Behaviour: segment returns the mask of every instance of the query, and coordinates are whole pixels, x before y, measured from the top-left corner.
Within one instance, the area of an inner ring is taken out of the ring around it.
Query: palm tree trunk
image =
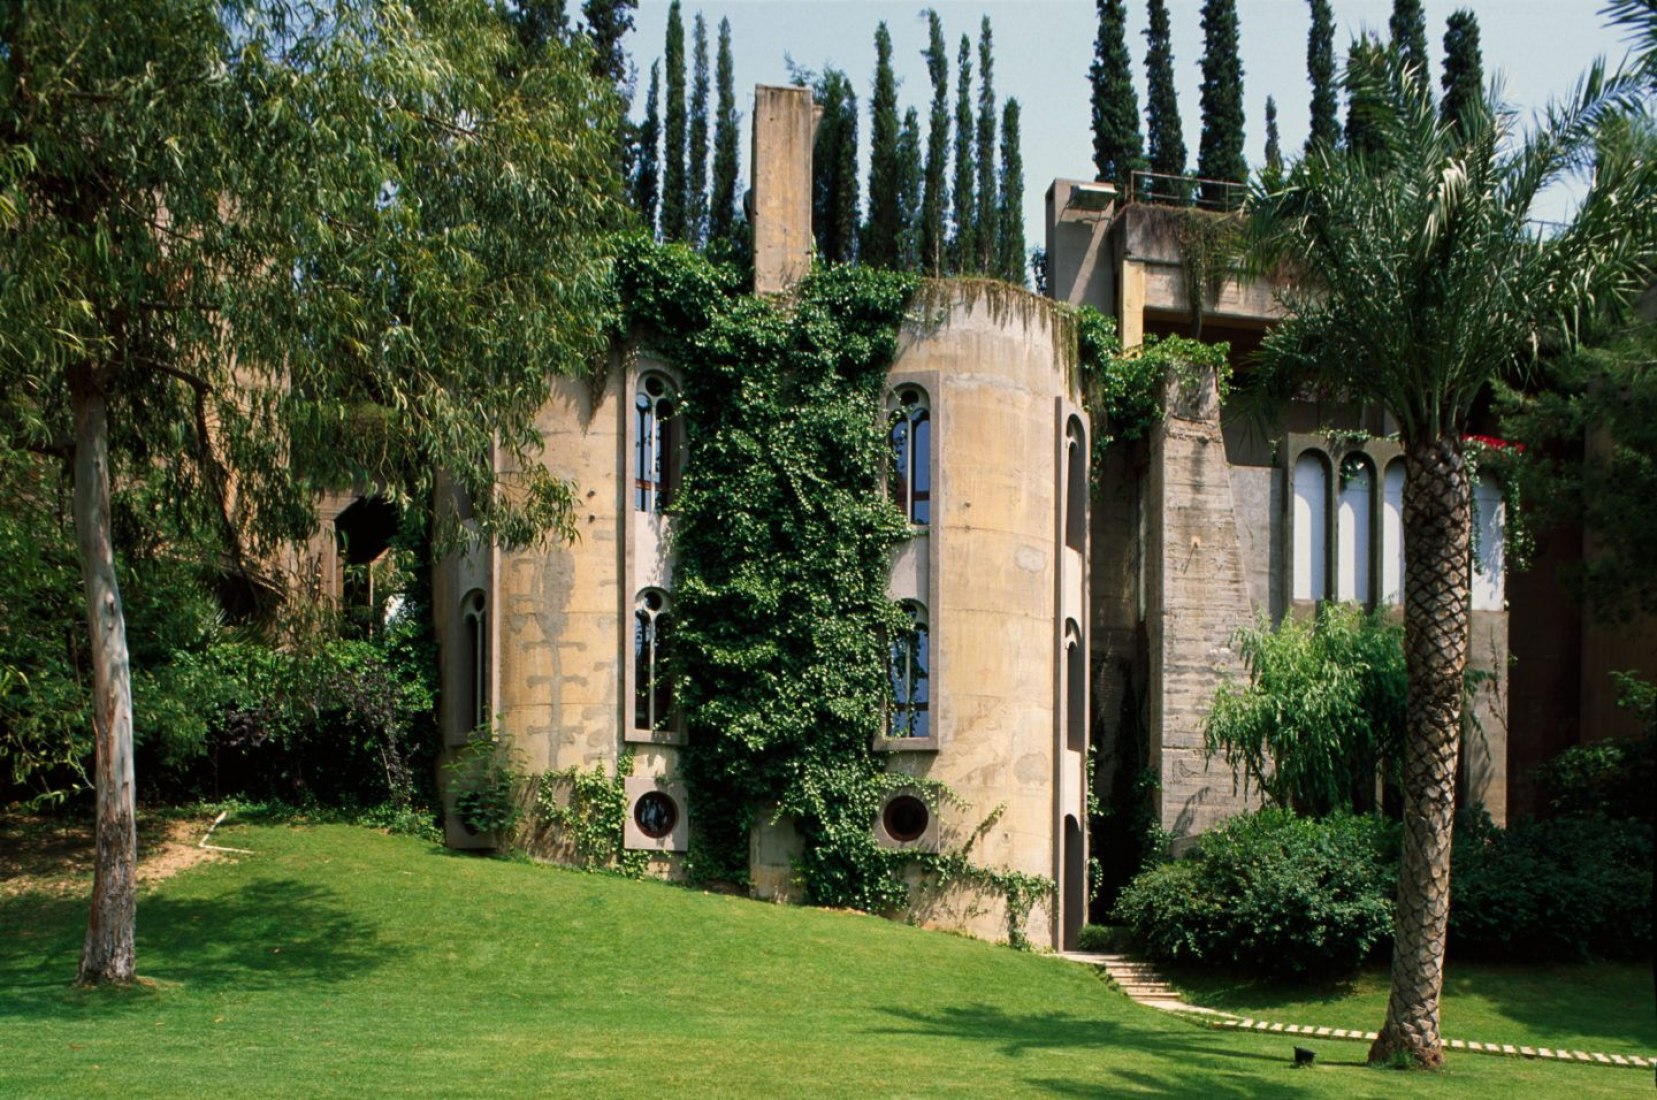
[[[1469,479],[1459,435],[1407,441],[1403,515],[1405,547],[1405,644],[1409,692],[1404,768],[1403,851],[1397,902],[1390,993],[1386,1021],[1369,1053],[1370,1062],[1389,1063],[1402,1056],[1427,1069],[1443,1066],[1439,1012],[1450,892],[1450,858],[1469,628],[1469,572],[1470,514]]]
[[[93,672],[93,719],[95,739],[96,857],[89,921],[77,980],[78,984],[127,983],[135,977],[135,883],[136,861],[135,805],[130,675],[123,609],[114,568],[110,515],[107,402],[87,367],[71,371],[71,396],[75,425],[73,510],[87,609]]]

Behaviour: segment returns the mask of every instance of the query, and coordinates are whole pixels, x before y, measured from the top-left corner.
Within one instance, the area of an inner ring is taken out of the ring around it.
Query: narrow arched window
[[[929,658],[929,633],[926,609],[918,603],[906,602],[902,605],[909,618],[909,623],[892,638],[889,668],[893,699],[889,727],[890,736],[896,738],[924,738],[930,736],[928,674]]]
[[[1369,459],[1357,454],[1349,454],[1341,461],[1336,530],[1336,598],[1343,601],[1369,603],[1371,588],[1371,536],[1375,477]]]
[[[1078,552],[1084,551],[1086,532],[1087,472],[1087,451],[1085,433],[1079,420],[1072,417],[1067,425],[1066,500],[1065,545]]]
[[[1067,745],[1072,751],[1086,751],[1088,735],[1086,707],[1086,659],[1079,627],[1074,620],[1067,620],[1065,628],[1065,640],[1066,710],[1065,714]]]
[[[671,505],[678,486],[682,446],[680,442],[681,426],[677,417],[677,394],[670,381],[659,373],[650,372],[640,376],[635,399],[635,510],[657,513]]]
[[[892,412],[889,439],[894,465],[889,487],[891,498],[911,524],[924,526],[930,523],[931,455],[932,445],[930,412],[925,393],[917,387],[905,387],[897,392],[895,407]]]
[[[634,729],[641,731],[660,730],[671,724],[673,705],[672,683],[667,664],[671,643],[671,620],[667,596],[658,589],[647,589],[639,594],[635,606]]]
[[[1293,558],[1292,599],[1299,601],[1323,600],[1327,595],[1327,562],[1328,468],[1320,454],[1308,451],[1303,453],[1293,468]]]
[[[463,678],[460,695],[464,706],[463,719],[472,730],[485,728],[491,719],[489,640],[486,597],[482,591],[474,589],[462,598]]]
[[[1471,605],[1473,610],[1501,610],[1504,605],[1504,505],[1500,488],[1489,480],[1475,480],[1472,485],[1473,552],[1471,556]]]
[[[1381,602],[1390,606],[1402,603],[1404,577],[1404,548],[1402,519],[1405,467],[1403,460],[1399,459],[1388,464],[1384,473],[1381,545]]]

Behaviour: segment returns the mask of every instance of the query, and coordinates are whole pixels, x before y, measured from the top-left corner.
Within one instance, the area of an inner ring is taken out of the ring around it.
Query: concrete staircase
[[[1102,971],[1115,986],[1136,1002],[1165,1011],[1211,1015],[1224,1015],[1213,1010],[1187,1004],[1181,1001],[1177,992],[1167,985],[1152,964],[1123,954],[1073,951],[1063,953],[1062,957],[1070,961],[1093,966]]]

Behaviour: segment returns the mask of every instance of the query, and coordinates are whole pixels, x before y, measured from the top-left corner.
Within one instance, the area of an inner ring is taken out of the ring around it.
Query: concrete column
[[[756,293],[785,293],[809,272],[813,250],[812,213],[812,155],[819,112],[807,88],[758,85],[755,91],[752,155],[752,216]]]

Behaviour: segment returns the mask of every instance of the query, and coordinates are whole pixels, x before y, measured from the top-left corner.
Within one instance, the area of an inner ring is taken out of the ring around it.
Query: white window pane
[[[1298,601],[1323,599],[1327,591],[1327,468],[1321,459],[1313,454],[1305,454],[1296,463],[1293,474],[1294,500],[1293,527],[1293,598]]]

